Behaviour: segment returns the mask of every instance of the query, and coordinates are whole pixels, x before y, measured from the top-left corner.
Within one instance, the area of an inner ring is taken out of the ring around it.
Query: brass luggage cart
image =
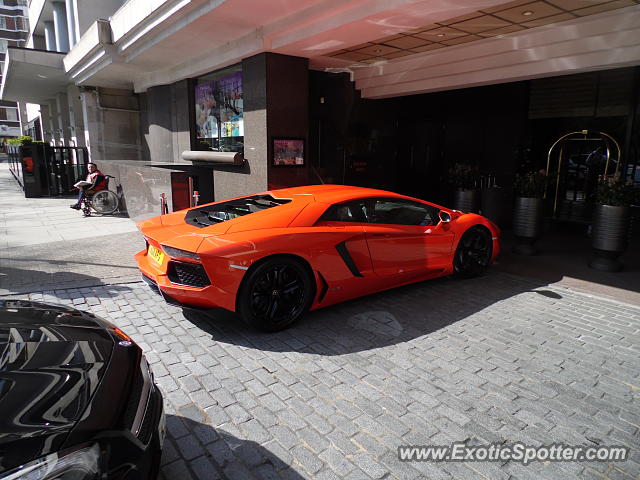
[[[583,130],[565,134],[555,141],[548,152],[547,163],[547,174],[551,179],[545,198],[553,200],[552,219],[574,223],[589,224],[591,220],[593,206],[593,195],[597,187],[598,177],[618,173],[622,153],[619,143],[607,133],[597,131]]]

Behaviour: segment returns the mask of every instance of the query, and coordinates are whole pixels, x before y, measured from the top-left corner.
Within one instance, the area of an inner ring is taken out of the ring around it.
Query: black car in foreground
[[[17,300],[0,300],[0,480],[77,480],[120,479],[124,480],[151,479],[157,476],[165,428],[163,399],[141,350],[125,333],[110,323],[91,314],[63,306]]]

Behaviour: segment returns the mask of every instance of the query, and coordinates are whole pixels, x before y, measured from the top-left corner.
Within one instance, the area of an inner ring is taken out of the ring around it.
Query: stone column
[[[50,131],[50,115],[48,105],[44,104],[39,105],[40,109],[40,119],[43,136],[43,141],[49,143],[52,139]]]
[[[97,104],[96,96],[92,90],[85,90],[80,93],[81,98],[83,119],[85,145],[88,149],[90,161],[97,162],[105,158],[103,139],[103,128],[102,128],[100,111]]]
[[[17,104],[19,115],[19,117],[22,134],[25,135],[24,131],[27,126],[28,122],[27,120],[28,116],[27,114],[26,103],[24,102],[18,102]]]
[[[61,133],[60,134],[61,144],[65,146],[70,146],[70,137],[69,106],[66,93],[58,93],[56,96],[56,103],[58,115],[57,120],[57,127]]]
[[[45,46],[47,50],[52,51],[57,51],[55,36],[55,32],[54,23],[51,21],[44,21],[45,41]]]
[[[72,84],[67,87],[67,97],[69,108],[69,117],[70,131],[69,136],[72,146],[85,147],[83,112],[80,91],[78,87]]]
[[[69,52],[69,34],[67,22],[67,15],[65,5],[63,2],[52,2],[54,24],[55,30],[56,50],[60,52]]]
[[[47,103],[46,106],[49,113],[49,121],[44,123],[46,128],[42,129],[50,131],[52,145],[58,146],[62,145],[62,134],[59,128],[58,116],[59,114],[56,99]]]
[[[69,48],[73,48],[73,47],[77,42],[76,30],[75,26],[76,24],[75,20],[74,7],[74,0],[65,0],[66,19],[67,19],[68,34]]]
[[[219,200],[274,188],[309,184],[313,181],[310,175],[310,162],[307,142],[306,141],[305,166],[297,168],[280,168],[271,166],[273,156],[272,145],[273,137],[297,138],[308,139],[308,94],[309,82],[308,59],[271,53],[263,53],[242,60],[244,113],[244,154],[249,166],[243,170],[229,170],[215,169],[214,174],[215,199]]]

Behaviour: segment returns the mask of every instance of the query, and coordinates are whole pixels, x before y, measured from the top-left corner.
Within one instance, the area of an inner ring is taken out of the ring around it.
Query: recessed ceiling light
[[[47,77],[47,76],[41,74],[37,74],[37,77],[44,79],[48,78]]]
[[[530,10],[529,10],[522,12],[522,15],[525,16],[529,16],[533,14],[534,12]]]
[[[444,33],[440,33],[435,36],[439,37],[444,37],[445,35]]]
[[[382,53],[382,49],[378,48],[376,49],[374,49],[373,52],[377,54],[378,54]]]

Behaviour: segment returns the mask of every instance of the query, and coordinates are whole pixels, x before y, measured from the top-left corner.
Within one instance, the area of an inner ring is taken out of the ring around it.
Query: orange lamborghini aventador
[[[356,297],[414,282],[447,275],[466,277],[479,275],[499,254],[499,229],[487,219],[478,215],[451,210],[425,201],[381,190],[335,185],[316,185],[276,190],[212,203],[146,220],[138,225],[147,242],[147,248],[135,256],[144,279],[169,302],[192,308],[208,308],[221,307],[238,313],[247,322],[262,330],[275,331],[289,326],[307,310],[320,308]]]

